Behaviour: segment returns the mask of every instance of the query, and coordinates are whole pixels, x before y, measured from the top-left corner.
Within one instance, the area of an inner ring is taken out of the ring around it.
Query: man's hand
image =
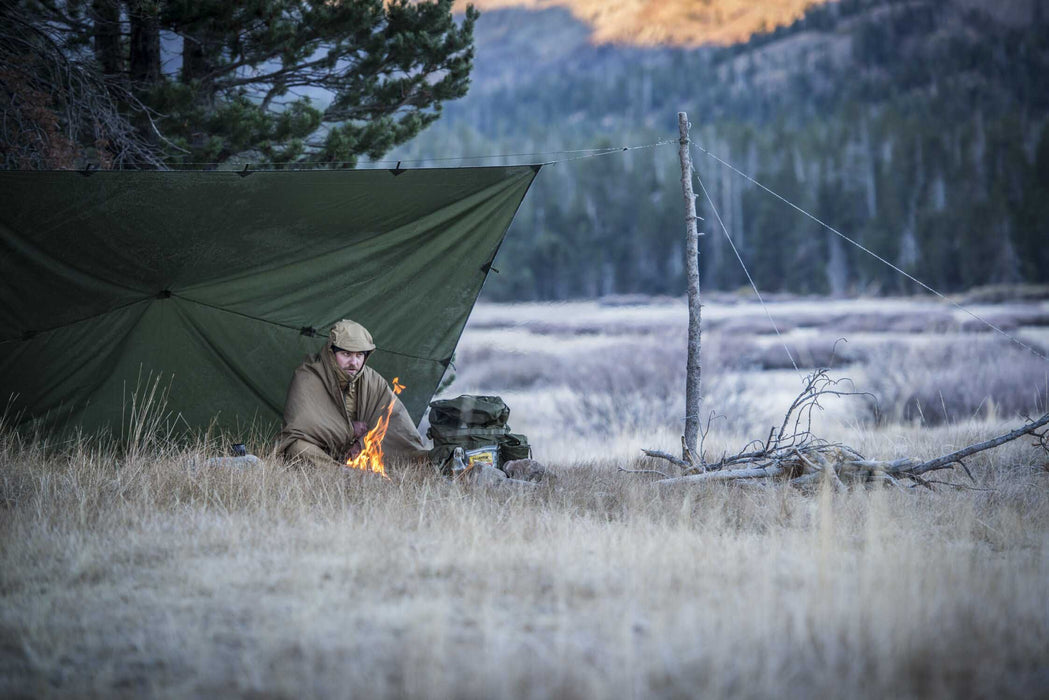
[[[354,438],[347,454],[347,461],[352,460],[359,456],[363,449],[363,438],[368,432],[368,424],[362,421],[353,421],[352,426],[354,433]]]

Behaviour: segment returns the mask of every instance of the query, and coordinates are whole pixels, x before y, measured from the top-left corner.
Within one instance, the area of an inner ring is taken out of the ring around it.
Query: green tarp
[[[371,331],[378,347],[369,364],[389,379],[398,375],[407,388],[401,399],[418,422],[444,372],[506,230],[539,168],[525,166],[451,169],[261,172],[0,172],[0,398],[9,399],[8,421],[33,422],[50,431],[81,426],[90,432],[106,426],[117,434],[127,423],[132,394],[157,377],[169,391],[167,409],[191,428],[218,427],[245,432],[250,425],[270,434],[277,429],[290,375],[306,354],[318,351],[330,325],[344,317],[359,321]]]

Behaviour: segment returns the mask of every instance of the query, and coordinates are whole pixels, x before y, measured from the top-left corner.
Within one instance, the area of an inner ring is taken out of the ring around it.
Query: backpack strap
[[[431,426],[428,431],[428,435],[433,439],[443,439],[447,440],[465,437],[492,437],[505,435],[509,433],[509,428],[505,426],[497,428],[465,428],[447,429]]]

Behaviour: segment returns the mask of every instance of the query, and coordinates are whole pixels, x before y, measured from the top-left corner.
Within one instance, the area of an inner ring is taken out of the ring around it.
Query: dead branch
[[[660,451],[643,449],[642,452],[647,456],[666,460],[679,467],[686,469],[690,469],[693,465],[687,461],[676,457],[668,453]]]
[[[741,479],[772,478],[783,475],[786,469],[779,467],[756,467],[752,468],[717,471],[713,471],[685,476],[665,479],[657,482],[662,485],[667,485],[713,481],[725,481]]]
[[[90,62],[58,45],[52,35],[24,9],[12,6],[4,9],[4,22],[0,24],[0,151],[0,163],[6,169],[59,169],[82,168],[87,161],[102,169],[122,167],[164,169],[161,140],[170,148],[180,149],[159,135],[153,120],[154,115],[121,82],[100,74]],[[133,125],[133,119],[142,122],[154,131],[158,144],[143,135]]]
[[[790,461],[797,461],[800,454],[809,454],[824,450],[839,450],[860,458],[856,452],[845,446],[827,443],[816,438],[811,431],[813,409],[823,409],[819,402],[823,396],[843,396],[860,395],[862,392],[842,391],[836,388],[843,380],[830,379],[827,369],[820,369],[807,377],[803,389],[787,410],[778,429],[773,426],[764,442],[756,440],[747,444],[736,454],[724,456],[715,462],[707,462],[703,455],[696,456],[688,453],[692,461],[680,459],[661,451],[644,449],[645,455],[666,460],[687,472],[696,471],[705,472],[718,471],[738,466],[749,467],[760,461],[776,465]]]
[[[845,468],[856,468],[880,471],[885,473],[913,479],[928,472],[962,466],[972,480],[972,475],[961,461],[966,457],[1001,445],[1029,434],[1039,436],[1038,430],[1049,423],[1049,412],[1040,418],[1010,432],[982,442],[974,444],[940,457],[920,463],[910,459],[899,459],[889,462],[882,462],[870,460],[855,460],[845,464]]]
[[[682,475],[663,478],[658,483],[664,485],[722,481],[782,478],[796,486],[816,484],[825,479],[838,491],[848,490],[847,483],[885,482],[901,488],[900,479],[910,480],[909,488],[920,487],[932,490],[934,484],[948,483],[926,479],[923,475],[934,471],[961,467],[975,485],[975,481],[962,459],[1027,435],[1036,437],[1035,445],[1049,451],[1049,420],[1049,413],[1007,433],[927,461],[904,458],[888,461],[867,459],[850,446],[822,441],[812,433],[812,411],[821,408],[820,401],[824,396],[852,396],[864,393],[836,389],[841,380],[832,380],[823,368],[807,377],[803,390],[789,407],[779,428],[773,427],[765,441],[752,441],[736,454],[722,456],[717,462],[707,463],[701,455],[690,462],[657,450],[642,450],[648,456],[663,459],[685,471]],[[660,473],[645,469],[643,473]]]
[[[1041,447],[1049,456],[1049,429],[1038,432],[1033,432],[1032,434],[1036,439],[1032,446]]]
[[[908,472],[915,474],[920,474],[960,462],[963,458],[982,451],[993,448],[1028,434],[1035,434],[1038,429],[1049,424],[1049,412],[1039,419],[1005,434],[980,443],[975,444],[936,459],[921,463]]]

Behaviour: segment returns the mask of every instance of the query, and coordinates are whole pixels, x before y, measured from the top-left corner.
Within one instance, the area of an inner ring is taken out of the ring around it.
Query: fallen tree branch
[[[785,470],[781,467],[766,468],[762,467],[755,468],[715,471],[659,480],[659,484],[666,485],[712,481],[723,481],[739,479],[772,478],[782,475]]]
[[[826,478],[838,491],[847,490],[847,483],[887,482],[901,488],[900,479],[910,479],[910,488],[919,487],[932,489],[934,484],[955,485],[922,477],[932,471],[961,467],[975,485],[975,480],[962,459],[1028,435],[1036,436],[1036,444],[1049,452],[1049,428],[1049,413],[1012,431],[927,461],[904,458],[887,461],[867,459],[850,446],[818,440],[811,431],[813,409],[820,408],[820,398],[827,395],[837,396],[858,395],[862,392],[844,392],[833,389],[841,380],[831,380],[824,368],[808,376],[803,390],[790,406],[778,430],[773,426],[766,441],[752,440],[739,452],[711,463],[691,455],[691,462],[657,450],[643,450],[645,455],[665,460],[685,471],[682,475],[671,477],[655,470],[620,470],[633,473],[656,473],[666,477],[656,482],[662,485],[723,481],[783,478],[794,486],[810,485]]]
[[[694,466],[689,462],[662,451],[643,449],[642,452],[649,457],[663,459],[670,462],[676,466],[686,469],[690,469]]]
[[[1041,427],[1049,424],[1049,412],[1039,419],[1010,432],[980,443],[975,444],[941,457],[917,465],[908,473],[920,474],[947,466],[953,463],[959,463],[963,458],[982,451],[996,447],[1028,434],[1033,434]]]
[[[973,444],[951,453],[923,462],[917,462],[912,459],[904,458],[891,461],[863,460],[852,460],[843,464],[843,468],[854,471],[858,469],[884,473],[902,477],[913,478],[932,471],[951,468],[959,464],[975,484],[975,479],[961,460],[972,455],[1001,445],[1029,434],[1038,435],[1039,428],[1049,424],[1049,412],[1040,418],[1010,432],[982,442]]]

